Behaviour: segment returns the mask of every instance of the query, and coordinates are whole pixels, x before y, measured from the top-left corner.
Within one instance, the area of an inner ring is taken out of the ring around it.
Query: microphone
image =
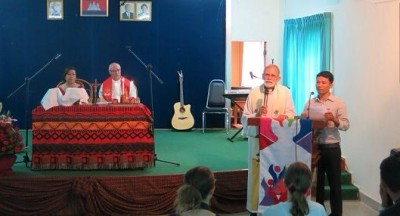
[[[307,113],[308,111],[307,119],[309,119],[310,115],[310,110],[311,98],[313,94],[314,96],[314,92],[312,91],[311,90],[309,97],[308,106]]]
[[[61,57],[62,54],[60,53],[58,54],[53,58],[56,60]]]
[[[124,6],[127,1],[123,1],[120,5],[120,6]]]
[[[268,97],[270,90],[270,88],[269,88],[264,85],[263,88],[264,86],[264,103],[263,101],[264,106],[266,106],[268,102]]]

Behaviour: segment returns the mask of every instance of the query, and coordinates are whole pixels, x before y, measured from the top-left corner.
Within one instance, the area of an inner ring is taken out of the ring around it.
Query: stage
[[[247,141],[239,136],[231,143],[227,138],[233,135],[238,130],[232,130],[227,134],[222,130],[208,130],[203,134],[200,129],[186,132],[181,132],[169,130],[155,130],[154,141],[156,159],[154,167],[134,170],[56,170],[34,171],[29,166],[25,168],[25,163],[16,163],[13,167],[13,175],[0,178],[0,195],[3,200],[0,204],[0,212],[4,215],[164,215],[174,212],[173,203],[177,189],[182,185],[183,173],[194,166],[201,165],[209,167],[216,175],[216,190],[211,205],[214,212],[221,213],[245,212],[247,175]],[[17,161],[22,161],[24,153],[18,155]],[[29,143],[28,155],[31,159],[31,147]],[[178,166],[167,162],[180,163]]]

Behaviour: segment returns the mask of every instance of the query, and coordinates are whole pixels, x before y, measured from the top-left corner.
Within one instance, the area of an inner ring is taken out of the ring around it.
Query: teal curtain
[[[307,100],[309,99],[311,92],[317,93],[315,90],[315,77],[318,72],[325,70],[330,70],[331,48],[331,13],[323,13],[301,18],[293,19],[288,19],[284,21],[283,61],[283,84],[289,87],[292,93],[296,112],[299,116]]]

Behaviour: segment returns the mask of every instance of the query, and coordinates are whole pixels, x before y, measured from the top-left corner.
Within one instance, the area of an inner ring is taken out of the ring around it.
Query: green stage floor
[[[237,130],[233,128],[227,135],[223,129],[219,130],[208,130],[204,133],[199,130],[195,130],[183,132],[170,130],[161,130],[155,129],[155,152],[158,160],[155,163],[155,167],[135,170],[76,170],[54,170],[32,171],[28,162],[28,168],[22,161],[25,153],[19,153],[17,161],[21,162],[13,165],[14,176],[57,176],[94,175],[99,176],[103,175],[110,176],[120,176],[153,175],[176,174],[182,174],[192,167],[200,165],[206,166],[215,172],[233,170],[247,169],[247,141],[240,135],[236,136],[234,142],[230,142],[227,138],[232,136]],[[28,155],[31,160],[31,142],[28,145]],[[172,162],[181,164],[179,166],[162,161]],[[25,133],[22,129],[21,133],[25,138]],[[30,140],[30,132],[28,138]]]

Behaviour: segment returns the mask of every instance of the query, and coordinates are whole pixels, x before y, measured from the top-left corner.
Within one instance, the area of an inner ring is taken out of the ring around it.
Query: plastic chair
[[[229,110],[226,106],[226,99],[223,95],[225,92],[225,83],[223,80],[217,79],[213,79],[209,84],[206,105],[202,112],[202,132],[204,133],[206,125],[206,114],[224,114],[225,116],[225,123],[226,133],[230,132],[229,131],[230,115]]]

